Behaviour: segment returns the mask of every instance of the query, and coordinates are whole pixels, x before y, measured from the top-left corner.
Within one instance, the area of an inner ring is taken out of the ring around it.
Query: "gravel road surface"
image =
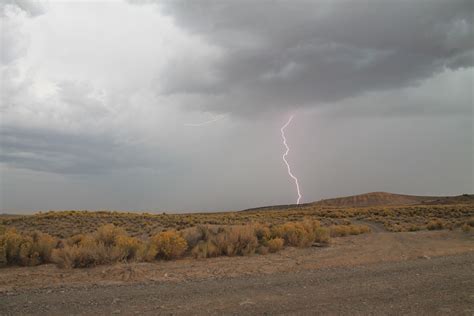
[[[358,315],[377,314],[398,315],[402,314],[421,315],[474,315],[474,252],[457,255],[431,258],[424,258],[395,262],[384,262],[352,267],[329,268],[323,269],[203,280],[176,282],[148,282],[140,284],[103,285],[89,285],[81,287],[70,287],[27,289],[0,294],[0,315],[40,314],[45,315],[101,315],[105,314],[140,315],[243,314],[247,315],[302,314],[333,314]]]

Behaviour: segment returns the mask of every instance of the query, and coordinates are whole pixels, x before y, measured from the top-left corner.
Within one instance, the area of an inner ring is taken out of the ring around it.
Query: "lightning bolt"
[[[300,192],[300,189],[297,177],[293,175],[289,164],[286,158],[290,150],[288,146],[284,131],[289,124],[290,124],[293,119],[293,115],[291,115],[286,123],[282,126],[280,130],[281,131],[281,135],[283,142],[284,147],[285,146],[286,150],[282,157],[283,160],[286,165],[289,176],[293,179],[295,183],[298,196],[296,203],[296,204],[300,204],[300,200],[302,196]]]
[[[206,125],[220,120],[226,116],[227,115],[223,114],[221,115],[215,116],[210,120],[204,122],[198,123],[183,124],[185,125],[183,126],[187,126],[196,127]]]

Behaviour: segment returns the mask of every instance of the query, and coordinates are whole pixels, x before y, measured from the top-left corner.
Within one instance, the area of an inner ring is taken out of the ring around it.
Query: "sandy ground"
[[[286,313],[307,314],[321,313],[364,314],[370,313],[381,314],[419,313],[430,314],[463,314],[474,315],[474,265],[474,236],[455,231],[434,231],[429,232],[395,233],[377,232],[371,234],[334,239],[331,247],[301,249],[289,248],[279,253],[262,256],[219,258],[203,260],[186,259],[169,262],[122,264],[85,269],[65,270],[49,265],[35,267],[0,269],[0,314],[120,314],[227,314],[242,313],[264,314]]]

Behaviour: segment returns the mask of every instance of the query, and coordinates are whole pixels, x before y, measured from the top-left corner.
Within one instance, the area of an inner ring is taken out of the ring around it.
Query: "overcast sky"
[[[290,151],[287,159],[300,182],[303,203],[338,196],[377,191],[425,195],[453,195],[474,192],[473,121],[474,37],[472,0],[268,1],[51,1],[5,0],[0,4],[1,26],[0,181],[0,211],[22,213],[54,209],[92,209],[164,211],[168,212],[234,210],[266,205],[296,203],[296,190],[281,157],[285,150],[279,130],[292,114],[294,118],[285,131]]]

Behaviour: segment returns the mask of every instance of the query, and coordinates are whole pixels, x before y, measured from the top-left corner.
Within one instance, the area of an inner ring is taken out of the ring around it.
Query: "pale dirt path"
[[[372,233],[378,233],[387,232],[387,231],[382,223],[378,223],[366,220],[350,220],[352,224],[364,225],[369,227],[370,228]]]

